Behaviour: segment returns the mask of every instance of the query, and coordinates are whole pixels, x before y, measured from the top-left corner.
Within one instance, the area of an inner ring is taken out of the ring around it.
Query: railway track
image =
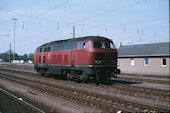
[[[170,84],[170,81],[161,80],[146,79],[145,77],[150,77],[150,78],[154,77],[157,78],[158,76],[158,79],[160,78],[164,78],[168,80],[170,78],[168,76],[164,76],[152,75],[154,76],[148,75],[143,75],[142,77],[144,78],[140,79],[142,78],[133,78],[125,77],[121,76],[121,77],[114,78],[112,79],[121,80],[135,81],[144,82],[156,83],[168,85]],[[29,71],[33,71],[33,67],[31,66],[25,66],[15,65],[15,69],[17,69]],[[0,65],[0,67],[4,68],[3,67],[14,69],[14,66],[12,65]],[[139,77],[136,75],[132,75],[134,74],[130,75],[130,76],[134,76]]]
[[[147,79],[142,78],[144,79],[135,78],[123,77],[118,77],[113,79],[120,80],[127,80],[134,81],[145,82],[149,82],[162,84],[169,85],[170,83],[170,81],[168,79],[167,81],[163,80],[159,80]]]
[[[43,81],[34,80],[30,80],[18,77],[14,75],[10,74],[2,74],[2,72],[0,77],[1,77],[17,82],[23,85],[28,86],[32,88],[36,89],[42,92],[49,94],[49,95],[58,96],[65,99],[74,101],[79,103],[86,104],[91,106],[96,107],[108,112],[119,112],[117,111],[126,112],[169,112],[169,110],[165,108],[154,106],[144,104],[136,102],[119,99],[100,94],[87,92],[79,90],[73,89],[75,88],[70,88],[62,86],[58,86],[47,83],[41,82]]]
[[[101,88],[108,92],[112,92],[125,95],[133,96],[142,98],[151,99],[155,101],[155,100],[164,102],[169,103],[170,101],[170,92],[167,90],[155,89],[143,87],[133,86],[126,85],[120,84],[109,85],[101,84]],[[37,77],[36,74],[37,73],[33,73],[29,71],[28,72],[26,71],[16,70],[0,69],[2,71],[6,71],[17,74],[22,74],[30,76],[31,75]],[[67,81],[62,81],[65,82],[67,85],[68,81]],[[93,83],[92,85],[94,85]]]
[[[20,112],[25,113],[45,113],[45,112],[34,106],[28,103],[20,98],[17,97],[1,88],[0,89],[0,113],[22,113]]]
[[[146,77],[153,78],[157,78],[170,79],[170,76],[166,75],[154,75],[140,74],[133,74],[121,73],[122,74],[118,74],[123,76],[126,75],[134,77]]]
[[[155,89],[143,87],[132,86],[119,84],[115,84],[111,90],[110,87],[111,86],[103,85],[102,86],[106,91],[111,92],[117,93],[120,94],[132,96],[137,97],[149,99],[151,99],[155,101],[156,99],[156,101],[160,101],[168,103],[170,102],[170,92],[167,90]]]
[[[2,65],[1,63],[0,67],[4,68],[3,67],[15,69],[31,70],[32,71],[33,70],[33,66],[24,66],[18,65],[14,64],[16,65],[10,64],[4,64]]]

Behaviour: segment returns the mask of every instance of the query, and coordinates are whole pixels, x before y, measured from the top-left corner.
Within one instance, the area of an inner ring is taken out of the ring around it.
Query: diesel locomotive
[[[34,57],[34,69],[37,73],[37,74],[41,76],[45,76],[49,74],[54,74],[68,80],[79,80],[88,82],[89,81],[94,81],[94,80],[98,83],[99,83],[104,80],[111,78],[117,71],[117,57],[118,55],[117,50],[112,40],[109,39],[104,37],[98,36],[89,36],[85,37],[73,38],[71,39],[54,41],[52,42],[46,43],[38,47],[35,52]]]

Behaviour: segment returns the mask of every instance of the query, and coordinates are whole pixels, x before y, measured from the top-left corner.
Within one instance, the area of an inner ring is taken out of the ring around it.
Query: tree
[[[3,53],[1,54],[0,55],[0,59],[2,59],[2,61],[7,62],[9,61],[9,55],[7,53]]]
[[[27,54],[22,55],[25,57],[27,57]]]
[[[20,56],[16,53],[14,54],[16,59],[17,58]]]

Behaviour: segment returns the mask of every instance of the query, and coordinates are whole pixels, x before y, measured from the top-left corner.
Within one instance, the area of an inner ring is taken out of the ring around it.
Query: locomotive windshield
[[[113,42],[109,41],[97,41],[93,42],[93,47],[96,48],[104,48],[115,49],[115,44],[114,46]]]
[[[114,42],[110,42],[106,41],[105,44],[107,48],[114,49],[116,48],[114,44],[112,43]]]
[[[97,41],[93,42],[94,49],[95,48],[105,48],[105,45],[103,41]]]

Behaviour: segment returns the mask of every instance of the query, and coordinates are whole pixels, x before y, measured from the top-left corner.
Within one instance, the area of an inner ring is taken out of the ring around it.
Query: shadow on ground
[[[102,84],[109,85],[120,84],[124,84],[128,85],[133,84],[142,84],[142,82],[136,82],[132,81],[120,80],[105,80],[107,81],[103,81]]]
[[[103,82],[99,84],[109,85],[120,84],[130,85],[133,84],[142,84],[142,82],[129,81],[125,80],[117,80],[113,79],[115,80],[109,80],[101,81]],[[59,78],[59,76],[53,75],[51,74],[45,77],[50,78],[58,79],[63,80],[65,79]],[[78,81],[74,81],[78,83],[82,83],[82,82]],[[91,81],[91,83],[95,83],[95,81]],[[86,82],[83,82],[83,84],[84,83]],[[90,82],[89,81],[89,83],[90,83]],[[88,83],[87,82],[87,84],[88,84]]]

